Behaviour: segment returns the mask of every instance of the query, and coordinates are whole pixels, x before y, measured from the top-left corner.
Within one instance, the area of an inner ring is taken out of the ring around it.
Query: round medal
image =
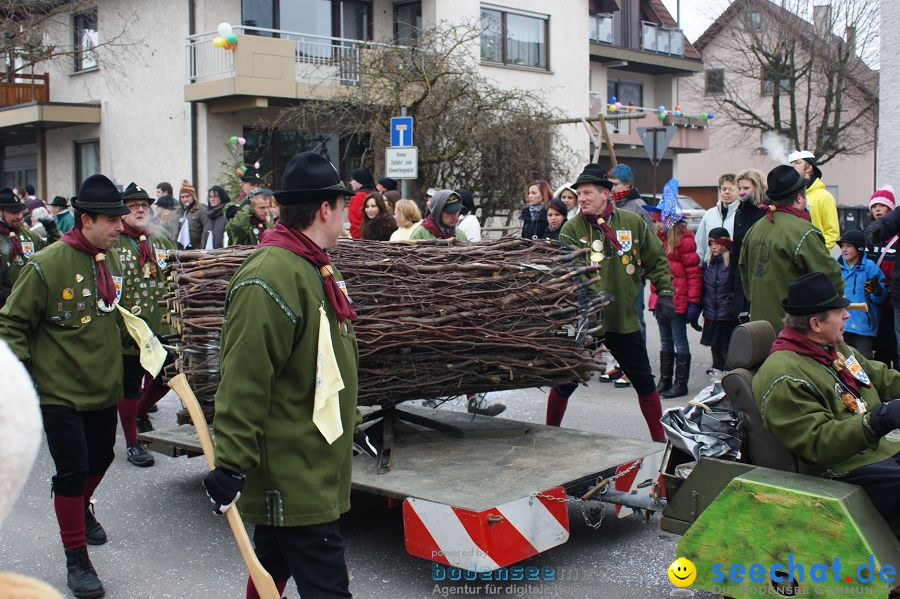
[[[592,252],[590,255],[590,260],[593,262],[597,263],[601,262],[604,258],[604,256],[602,252]]]
[[[623,265],[628,265],[630,262],[630,260],[628,256],[627,255],[623,255],[621,258],[621,261]]]
[[[136,316],[140,316],[142,310],[141,306],[137,305],[133,305],[130,311],[131,311],[132,314]]]
[[[635,274],[635,266],[632,264],[628,264],[625,269],[626,274],[631,275]]]
[[[591,246],[591,249],[595,252],[600,252],[602,253],[603,248],[603,244],[601,240],[597,239],[599,240],[594,240]]]

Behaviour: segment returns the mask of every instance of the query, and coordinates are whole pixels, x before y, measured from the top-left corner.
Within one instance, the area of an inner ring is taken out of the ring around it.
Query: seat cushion
[[[728,368],[733,369],[737,368],[750,369],[757,369],[768,356],[776,337],[772,325],[767,321],[754,321],[736,326],[730,341],[728,351]]]

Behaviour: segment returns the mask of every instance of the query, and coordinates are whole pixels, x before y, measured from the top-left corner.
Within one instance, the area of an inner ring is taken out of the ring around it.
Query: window
[[[242,21],[243,25],[327,37],[335,37],[362,40],[371,39],[372,27],[370,12],[372,4],[366,0],[241,0]],[[262,35],[272,35],[263,31]]]
[[[607,79],[607,98],[614,97],[625,106],[632,105],[638,107],[643,106],[643,84],[640,82],[624,81],[613,79]]]
[[[73,44],[75,48],[75,72],[97,68],[97,61],[96,48],[99,44],[99,38],[97,26],[97,14],[95,10],[87,13],[78,14],[74,16],[73,21],[74,37]]]
[[[785,77],[779,78],[777,73],[778,72],[764,66],[761,69],[760,82],[761,80],[761,95],[773,95],[775,91],[776,80],[781,91],[789,91],[791,82],[789,78]]]
[[[723,93],[725,90],[724,69],[720,68],[708,69],[705,72],[705,94],[709,95],[710,94]]]
[[[754,31],[758,31],[762,29],[762,16],[760,12],[752,11],[747,14],[747,26],[749,30]]]
[[[100,147],[99,140],[88,140],[75,142],[75,188],[77,193],[80,188],[81,183],[87,178],[92,175],[100,173]]]
[[[398,44],[403,44],[417,39],[422,27],[422,8],[421,1],[414,1],[401,4],[395,4],[394,9],[395,39]]]
[[[547,36],[548,18],[498,10],[483,7],[481,11],[482,26],[481,45],[481,57],[483,61],[543,69],[548,69]]]

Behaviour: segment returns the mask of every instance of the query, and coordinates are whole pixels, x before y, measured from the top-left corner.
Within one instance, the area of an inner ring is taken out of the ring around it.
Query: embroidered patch
[[[863,369],[861,365],[852,353],[844,362],[844,366],[851,374],[854,378],[866,385],[870,385],[870,380],[867,374]]]
[[[630,251],[632,247],[632,232],[629,230],[616,230],[616,237],[621,247],[621,250],[624,252]]]
[[[155,253],[156,261],[159,268],[164,268],[165,266],[168,250],[156,248]]]

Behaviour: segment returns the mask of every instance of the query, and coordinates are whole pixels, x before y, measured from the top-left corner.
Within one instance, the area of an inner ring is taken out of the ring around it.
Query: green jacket
[[[220,356],[221,379],[215,401],[216,466],[248,474],[238,506],[248,522],[278,526],[297,526],[332,522],[350,508],[352,437],[358,417],[357,402],[358,349],[352,325],[342,332],[326,296],[317,267],[287,250],[266,245],[249,256],[232,278],[227,293]],[[320,315],[319,307],[323,305],[329,320],[334,351],[345,386],[339,397],[344,434],[329,446],[312,421]]]
[[[65,210],[53,216],[60,234],[66,233],[74,227],[74,216],[70,210]]]
[[[6,304],[0,311],[0,338],[4,339],[18,358],[26,364],[33,379],[42,405],[65,405],[80,411],[98,410],[115,405],[122,395],[122,373],[120,318],[116,309],[105,313],[97,304],[95,261],[91,256],[64,243],[54,243],[34,255],[25,266]],[[122,280],[120,265],[115,251],[106,253],[106,263],[119,288]]]
[[[797,457],[799,470],[803,474],[831,476],[843,475],[857,468],[886,459],[900,452],[900,440],[884,438],[873,441],[874,435],[866,430],[864,415],[851,413],[841,401],[835,389],[837,375],[833,369],[792,351],[778,351],[769,356],[753,378],[752,389],[766,428]],[[859,352],[842,343],[837,346],[837,351],[848,357],[854,354],[871,381],[871,388],[860,387],[862,397],[871,412],[884,398],[888,400],[900,397],[900,372],[890,369],[881,362],[867,361]]]
[[[436,236],[423,226],[419,225],[411,234],[409,239],[414,240],[421,240],[436,239]],[[468,241],[468,239],[464,232],[457,227],[455,230],[455,238],[462,241]]]
[[[843,294],[844,283],[839,266],[826,249],[822,233],[808,221],[787,213],[775,212],[774,223],[763,217],[752,226],[743,239],[739,261],[740,274],[745,294],[750,303],[750,320],[769,320],[777,334],[783,327],[784,312],[781,303],[787,296],[787,285],[798,276],[812,272],[822,272],[828,276],[839,295]]]
[[[628,333],[639,331],[640,327],[635,306],[637,295],[641,290],[643,270],[654,285],[658,295],[671,297],[673,293],[672,277],[662,243],[642,218],[635,213],[616,208],[606,221],[619,238],[622,246],[621,255],[606,238],[598,225],[590,225],[584,218],[576,217],[563,224],[558,241],[577,249],[590,248],[594,240],[603,240],[603,257],[599,274],[602,279],[591,287],[595,293],[609,292],[615,300],[603,311],[603,332]],[[591,265],[590,254],[583,258],[584,264]]]
[[[15,260],[11,260],[11,245],[8,238],[0,235],[0,260],[4,260],[8,266],[4,277],[0,284],[0,308],[10,293],[24,266],[34,254],[60,238],[59,229],[50,227],[52,230],[48,231],[48,238],[45,240],[25,226],[23,225],[22,229],[17,232],[17,236],[23,247],[25,258],[17,256]]]
[[[114,246],[124,272],[124,289],[121,301],[122,306],[130,311],[139,315],[156,335],[161,336],[173,334],[174,330],[171,325],[162,323],[162,318],[165,313],[165,305],[161,302],[165,291],[165,278],[164,270],[167,251],[175,249],[175,245],[161,230],[150,235],[149,240],[156,262],[148,268],[148,274],[146,278],[139,264],[139,242],[122,233]],[[131,355],[139,355],[139,350],[127,331],[123,330],[123,353]]]
[[[248,203],[238,210],[234,217],[226,223],[225,228],[229,245],[258,245],[261,231],[272,228],[268,223],[260,223],[254,216],[252,206]]]

